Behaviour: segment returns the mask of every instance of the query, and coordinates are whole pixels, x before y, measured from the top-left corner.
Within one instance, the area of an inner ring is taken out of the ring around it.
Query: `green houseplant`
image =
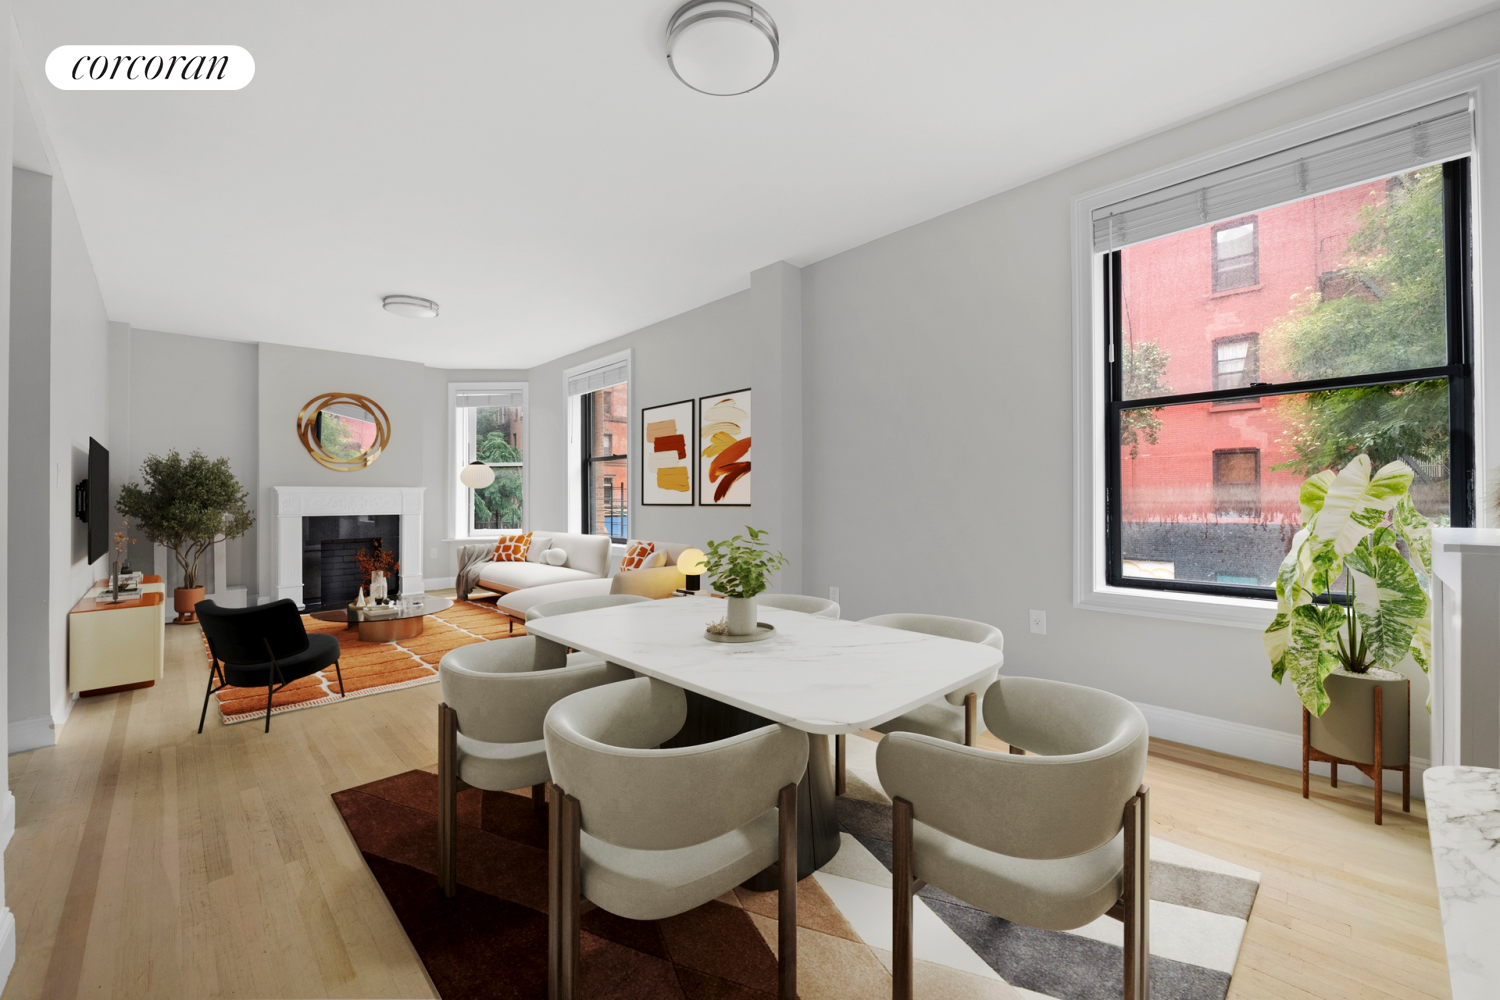
[[[746,525],[747,536],[738,534],[726,541],[709,541],[705,557],[705,571],[717,591],[726,596],[728,629],[730,635],[751,635],[758,628],[754,598],[768,588],[768,576],[788,564],[781,552],[772,552],[766,539],[770,532]]]
[[[149,541],[172,549],[183,574],[183,585],[174,591],[174,605],[180,622],[194,621],[193,606],[203,598],[204,589],[197,580],[202,554],[220,537],[231,539],[244,535],[255,523],[255,517],[248,507],[248,495],[234,476],[227,458],[210,459],[196,449],[185,459],[174,449],[165,456],[149,455],[141,465],[141,483],[131,482],[122,486],[115,510],[134,521]]]
[[[1308,712],[1320,718],[1331,705],[1324,681],[1337,668],[1358,676],[1375,667],[1390,670],[1410,655],[1425,673],[1429,668],[1432,641],[1430,615],[1431,529],[1408,495],[1414,472],[1402,461],[1392,461],[1372,474],[1369,457],[1361,453],[1337,473],[1327,469],[1305,480],[1300,491],[1301,526],[1277,575],[1277,615],[1263,637],[1276,682],[1290,675]],[[1338,583],[1344,575],[1346,603],[1315,603]]]

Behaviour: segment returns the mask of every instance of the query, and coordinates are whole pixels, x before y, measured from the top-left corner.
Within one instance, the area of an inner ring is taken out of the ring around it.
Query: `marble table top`
[[[848,621],[817,618],[801,613],[768,607],[758,608],[760,621],[774,625],[777,634],[768,640],[741,644],[718,643],[705,638],[704,627],[724,613],[720,601],[677,598],[538,619],[527,622],[528,632],[615,662],[644,674],[810,733],[832,734],[857,732],[883,722],[981,678],[1003,662],[1002,652],[990,646]]]
[[[1423,779],[1430,836],[1438,888],[1453,1000],[1491,1000],[1500,994],[1500,858],[1500,769],[1441,765],[1424,771]]]

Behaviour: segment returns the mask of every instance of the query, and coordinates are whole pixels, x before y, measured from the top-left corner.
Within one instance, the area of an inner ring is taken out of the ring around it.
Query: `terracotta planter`
[[[174,590],[174,608],[178,613],[174,621],[178,623],[191,623],[196,622],[195,605],[205,599],[205,588],[201,586],[192,588],[179,587]]]

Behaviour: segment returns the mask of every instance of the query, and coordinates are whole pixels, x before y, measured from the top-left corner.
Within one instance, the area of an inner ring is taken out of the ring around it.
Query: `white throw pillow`
[[[549,547],[542,554],[542,561],[551,566],[563,566],[567,559],[567,555],[565,551],[559,548],[553,547]]]
[[[544,562],[543,554],[551,547],[551,539],[534,539],[528,551],[526,561],[534,563],[540,563]]]

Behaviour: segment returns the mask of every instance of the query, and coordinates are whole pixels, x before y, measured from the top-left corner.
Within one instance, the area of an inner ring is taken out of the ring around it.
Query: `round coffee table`
[[[362,620],[349,626],[357,629],[359,640],[369,642],[393,642],[415,638],[423,633],[425,616],[438,613],[453,606],[452,599],[424,595],[397,601],[395,614]],[[312,617],[327,621],[347,621],[346,611],[335,611],[314,613]]]

